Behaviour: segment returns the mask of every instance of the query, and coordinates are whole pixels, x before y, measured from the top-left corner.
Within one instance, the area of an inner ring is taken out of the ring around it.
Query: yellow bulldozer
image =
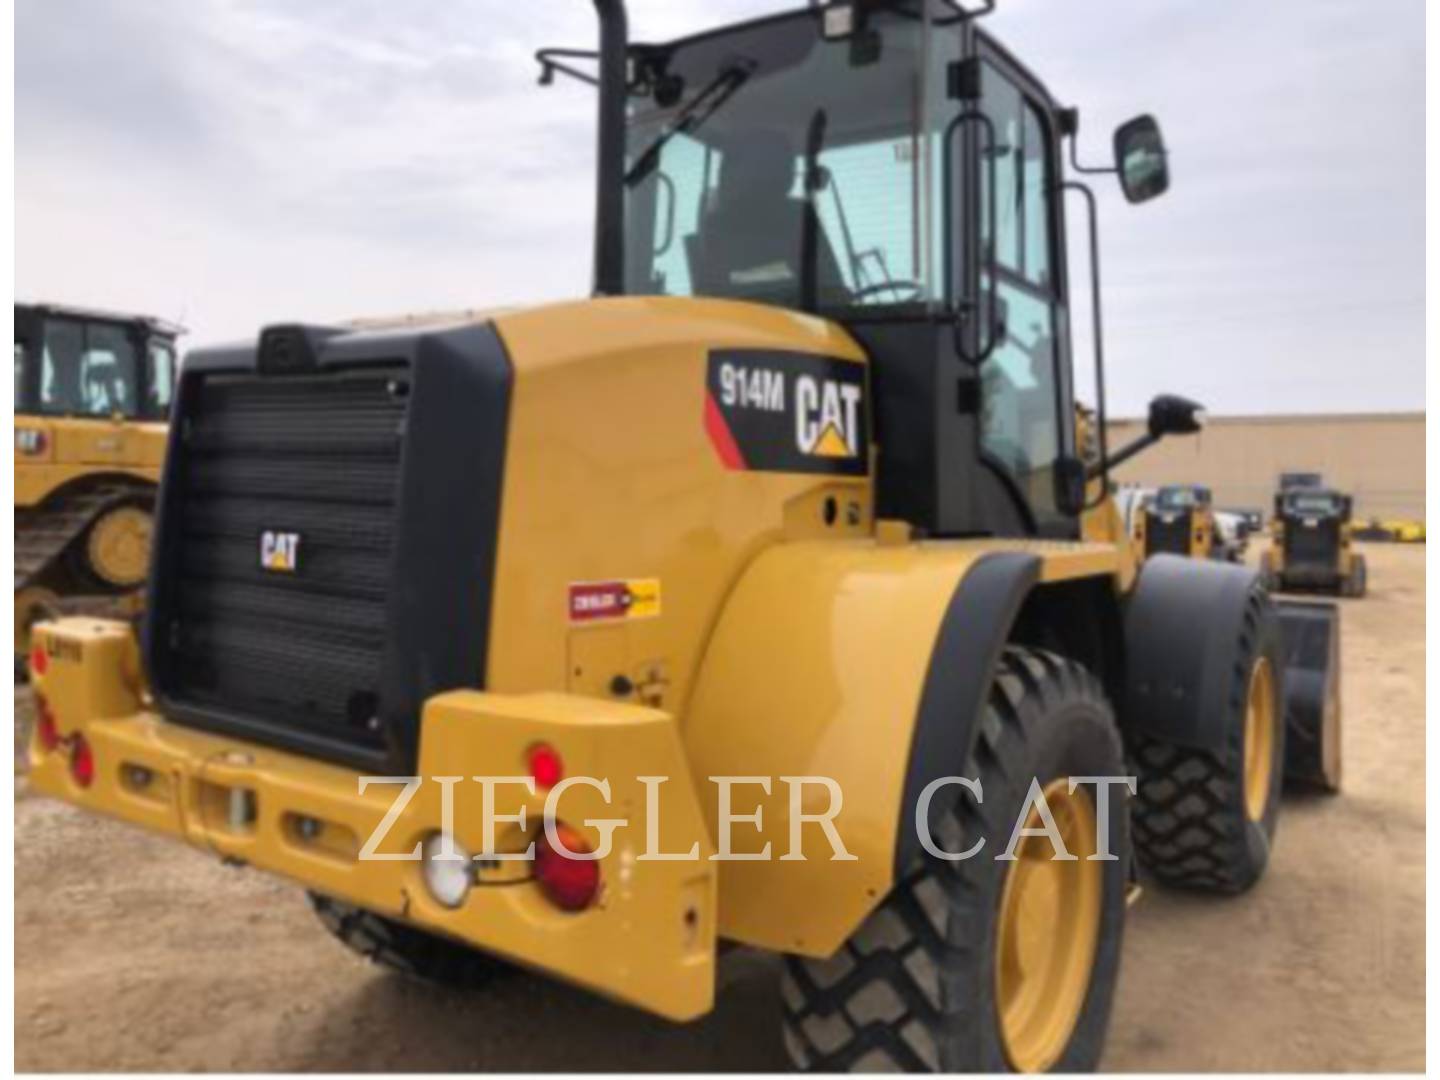
[[[14,610],[17,661],[25,655],[34,622],[80,608],[113,612],[134,606],[148,569],[152,510],[167,438],[166,422],[175,381],[176,343],[181,328],[151,318],[49,304],[14,305],[15,383],[15,587]]]
[[[290,880],[306,891],[325,928],[356,953],[435,981],[475,985],[522,967],[681,1022],[711,1011],[726,946],[762,948],[784,956],[776,1024],[798,1069],[1069,1070],[1095,1067],[1104,1046],[1134,878],[1223,895],[1251,888],[1267,869],[1286,780],[1330,784],[1337,719],[1329,654],[1301,658],[1317,681],[1296,692],[1284,625],[1253,571],[1160,555],[1138,566],[1110,499],[1110,470],[1157,440],[1198,429],[1198,405],[1157,397],[1146,436],[1123,448],[1105,446],[1103,356],[1090,460],[1077,450],[1065,219],[1077,206],[1095,237],[1094,196],[1072,156],[1080,120],[982,26],[983,10],[930,0],[817,5],[668,42],[631,43],[623,0],[598,0],[599,51],[542,49],[542,82],[573,75],[595,86],[600,106],[594,298],[474,318],[380,327],[268,326],[252,342],[191,353],[181,376],[176,441],[165,463],[144,629],[89,619],[42,624],[32,659],[39,714],[29,756],[34,789]],[[1170,183],[1160,126],[1143,116],[1115,133],[1113,172],[1130,203],[1155,199]],[[1335,612],[1317,608],[1330,642]]]

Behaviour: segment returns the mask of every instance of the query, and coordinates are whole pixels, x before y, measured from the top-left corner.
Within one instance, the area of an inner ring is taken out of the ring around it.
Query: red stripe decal
[[[713,395],[707,392],[705,400],[705,427],[713,445],[726,468],[732,470],[745,470],[747,466],[743,456]]]

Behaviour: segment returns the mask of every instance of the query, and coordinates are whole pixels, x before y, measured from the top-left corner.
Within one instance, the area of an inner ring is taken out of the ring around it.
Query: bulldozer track
[[[17,591],[37,582],[71,544],[104,512],[111,507],[138,498],[153,499],[153,491],[139,484],[109,484],[54,498],[40,507],[17,509],[15,513],[15,587]]]

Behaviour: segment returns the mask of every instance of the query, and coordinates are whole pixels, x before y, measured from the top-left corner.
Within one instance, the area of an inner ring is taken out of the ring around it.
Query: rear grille
[[[1287,566],[1331,569],[1337,567],[1340,543],[1339,538],[1339,522],[1335,519],[1321,519],[1312,527],[1306,525],[1304,518],[1296,518],[1286,521],[1284,543]]]
[[[351,373],[294,377],[214,374],[201,380],[186,404],[181,440],[184,464],[171,471],[166,541],[175,580],[162,627],[169,655],[167,695],[178,704],[253,716],[344,744],[378,750],[385,745],[379,702],[409,384],[404,369],[369,369]],[[261,569],[261,535],[267,531],[299,534],[298,567],[294,574]]]
[[[1149,512],[1146,523],[1146,554],[1150,555],[1163,553],[1189,556],[1191,552],[1192,515],[1187,512],[1176,515],[1172,522],[1166,522],[1164,518],[1154,512]]]

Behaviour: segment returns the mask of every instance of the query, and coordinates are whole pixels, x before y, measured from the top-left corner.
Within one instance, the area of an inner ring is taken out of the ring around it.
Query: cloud
[[[399,5],[379,0],[18,0],[16,7],[16,286],[21,295],[102,304],[188,319],[197,342],[246,334],[277,319],[324,319],[581,295],[588,286],[593,184],[593,92],[563,79],[546,92],[535,87],[534,48],[593,41],[593,15],[582,0],[513,4],[481,0]],[[1102,158],[1114,124],[1143,109],[1161,116],[1171,144],[1177,186],[1165,201],[1133,210],[1101,183],[1112,404],[1133,413],[1159,388],[1198,394],[1217,412],[1295,409],[1423,407],[1424,12],[1419,0],[1302,0],[1182,2],[1175,0],[1004,0],[987,24],[1084,115],[1084,157]],[[654,40],[791,6],[771,0],[631,0],[636,36]],[[1072,237],[1080,389],[1088,387],[1084,246]]]

